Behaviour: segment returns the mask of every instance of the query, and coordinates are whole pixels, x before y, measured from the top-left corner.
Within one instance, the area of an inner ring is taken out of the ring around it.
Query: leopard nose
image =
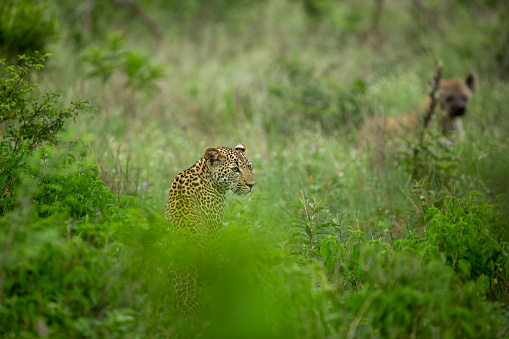
[[[252,190],[255,185],[255,183],[249,183],[246,185],[250,187],[250,190]]]

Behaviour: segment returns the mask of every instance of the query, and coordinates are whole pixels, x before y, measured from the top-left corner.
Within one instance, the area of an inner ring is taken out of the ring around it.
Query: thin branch
[[[436,66],[434,80],[432,89],[429,94],[430,102],[425,111],[424,110],[423,122],[419,137],[419,145],[423,144],[425,132],[428,128],[432,118],[436,110],[437,105],[440,94],[440,85],[442,76],[443,68],[443,64],[441,60],[436,57],[433,51],[429,48],[428,53],[435,63]],[[415,157],[419,154],[419,149],[415,147],[414,152]]]
[[[423,129],[427,129],[436,109],[440,93],[439,94],[440,85],[443,69],[443,65],[442,61],[437,58],[434,54],[432,50],[430,50],[428,55],[432,58],[436,65],[436,72],[434,77],[434,81],[432,90],[429,95],[430,97],[430,104],[426,111],[425,111],[423,123]],[[421,133],[421,142],[423,137],[423,133]]]

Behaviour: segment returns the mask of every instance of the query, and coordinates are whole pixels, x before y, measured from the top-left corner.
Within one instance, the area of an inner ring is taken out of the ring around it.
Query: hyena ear
[[[473,73],[469,73],[465,80],[465,83],[467,86],[471,91],[472,92],[474,92],[476,88],[476,77]]]
[[[245,155],[247,154],[247,146],[245,144],[241,143],[240,143],[234,148],[239,151]]]
[[[206,149],[205,154],[204,156],[206,160],[208,165],[213,166],[217,165],[218,164],[224,159],[224,155],[217,149],[212,147],[210,147]]]

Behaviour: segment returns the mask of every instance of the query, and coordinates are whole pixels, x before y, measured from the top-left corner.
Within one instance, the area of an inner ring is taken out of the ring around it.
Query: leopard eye
[[[241,172],[239,167],[232,167],[232,171],[237,172],[235,173],[240,173]]]
[[[248,168],[251,170],[253,170],[254,166],[255,165],[251,162],[248,162]]]

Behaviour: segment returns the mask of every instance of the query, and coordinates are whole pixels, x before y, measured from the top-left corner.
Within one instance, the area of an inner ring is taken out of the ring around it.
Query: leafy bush
[[[338,81],[323,74],[319,77],[315,74],[315,70],[304,65],[297,58],[281,58],[277,64],[278,76],[269,86],[269,93],[277,100],[286,103],[280,116],[274,116],[269,122],[267,128],[279,126],[309,125],[310,122],[318,126],[325,131],[330,133],[338,130],[349,131],[353,127],[359,125],[364,115],[370,108],[365,97],[366,91],[366,83],[361,79],[357,79],[349,86],[341,86]],[[294,123],[284,123],[281,119],[285,121],[289,119]],[[283,131],[287,134],[291,131]]]
[[[54,38],[57,32],[58,22],[52,1],[38,1],[36,2],[28,0],[5,0],[0,3],[0,52],[8,57],[15,62],[18,55],[23,54],[30,54],[36,51],[44,51],[48,42]]]
[[[2,258],[0,265],[0,293],[1,297],[0,318],[0,333],[2,337],[16,336],[31,337],[35,336],[66,337],[89,336],[93,334],[109,336],[114,334],[127,333],[134,325],[131,311],[121,307],[111,310],[105,305],[114,305],[121,299],[120,280],[115,265],[116,260],[101,246],[95,246],[79,237],[71,236],[71,226],[64,215],[54,215],[44,218],[35,217],[26,209],[22,214],[12,213],[0,218],[0,251]],[[107,244],[112,251],[115,247],[107,241],[107,232],[96,233],[96,244]],[[94,229],[94,225],[88,224],[88,230]],[[111,282],[117,280],[113,289]]]
[[[92,108],[87,101],[74,101],[68,109],[57,108],[59,93],[47,92],[40,95],[36,91],[39,85],[31,83],[27,79],[32,71],[42,69],[44,62],[52,55],[35,53],[33,57],[19,56],[22,66],[5,66],[5,60],[0,60],[0,89],[0,121],[4,123],[5,131],[2,133],[5,139],[13,142],[13,152],[17,152],[18,144],[24,142],[31,151],[47,143],[57,144],[57,135],[63,128],[66,121],[70,118],[75,119],[79,111],[90,111]]]
[[[509,289],[508,269],[509,261],[509,221],[507,217],[507,197],[499,196],[497,205],[487,203],[485,197],[477,192],[473,192],[465,199],[459,199],[452,196],[446,197],[441,207],[430,208],[426,213],[425,221],[429,221],[427,232],[427,246],[433,246],[440,259],[445,263],[451,266],[462,279],[476,281],[479,292],[493,300],[498,300],[508,303]]]
[[[0,178],[3,188],[0,205],[0,336],[33,336],[70,337],[95,335],[106,336],[117,336],[130,331],[134,325],[132,311],[121,306],[112,310],[105,309],[105,304],[114,305],[121,299],[121,279],[115,289],[111,288],[110,278],[119,272],[115,270],[116,258],[109,253],[118,247],[107,240],[109,235],[104,226],[93,225],[90,221],[124,220],[128,212],[121,207],[122,203],[99,179],[97,166],[78,159],[75,154],[83,153],[72,149],[58,138],[69,118],[75,118],[79,110],[91,110],[86,102],[76,102],[67,110],[58,109],[57,95],[53,93],[45,94],[41,101],[34,92],[37,87],[26,79],[31,71],[42,67],[42,62],[49,56],[37,54],[33,57],[19,57],[25,63],[18,67],[3,67],[0,79],[2,90],[0,97],[1,116],[5,129],[0,142]],[[65,146],[57,150],[54,145]]]
[[[151,62],[148,55],[139,51],[130,50],[125,48],[125,39],[121,33],[108,32],[108,38],[102,42],[102,47],[93,48],[89,48],[86,53],[84,59],[90,65],[92,69],[89,74],[90,77],[96,77],[106,81],[115,73],[122,73],[127,79],[124,85],[127,88],[139,90],[143,90],[147,93],[150,93],[157,88],[155,81],[163,77],[164,64],[155,64]]]
[[[4,130],[1,135],[3,139],[0,143],[0,182],[3,188],[0,198],[0,215],[4,214],[14,206],[15,187],[21,182],[20,174],[23,173],[34,176],[27,164],[28,158],[32,152],[46,144],[58,145],[59,141],[57,136],[63,129],[65,124],[69,118],[75,118],[80,110],[91,111],[91,106],[85,101],[76,101],[67,109],[56,108],[58,94],[49,92],[39,96],[37,92],[38,86],[29,82],[28,77],[32,71],[41,69],[45,60],[51,55],[49,54],[42,55],[37,53],[33,57],[19,56],[20,61],[24,63],[19,66],[5,66],[5,60],[0,60],[1,67],[0,74],[0,120],[3,124]],[[48,157],[43,152],[37,160],[47,161]]]
[[[441,337],[448,338],[465,337],[463,338],[495,337],[501,320],[494,306],[477,297],[475,285],[469,283],[461,287],[457,285],[458,279],[451,269],[437,261],[424,262],[416,256],[409,253],[381,252],[374,246],[368,245],[361,252],[359,264],[363,273],[362,286],[357,290],[340,290],[332,299],[333,305],[328,318],[332,327],[339,328],[341,336],[397,338],[414,336],[431,337],[440,333]]]
[[[24,163],[18,170],[20,181],[16,193],[21,197],[25,196],[29,198],[39,216],[48,216],[54,214],[62,214],[78,220],[85,217],[89,220],[110,219],[122,218],[124,214],[119,206],[122,199],[114,195],[99,177],[99,171],[97,165],[78,160],[70,151],[59,152],[45,146],[24,159]]]
[[[422,131],[425,136],[422,140],[418,140],[417,134],[402,138],[407,147],[399,152],[400,159],[398,161],[398,166],[402,167],[407,173],[411,174],[413,180],[419,180],[423,178],[428,178],[431,180],[442,183],[447,183],[458,178],[460,174],[459,167],[459,158],[456,149],[452,143],[441,136],[438,131],[431,129]]]
[[[17,151],[15,153],[12,144],[9,140],[4,140],[0,142],[0,184],[3,189],[0,198],[0,215],[4,215],[8,211],[13,210],[15,203],[15,188],[19,183],[20,174],[23,170],[24,165],[27,158],[31,153],[30,149],[25,144],[21,143],[18,147]]]

